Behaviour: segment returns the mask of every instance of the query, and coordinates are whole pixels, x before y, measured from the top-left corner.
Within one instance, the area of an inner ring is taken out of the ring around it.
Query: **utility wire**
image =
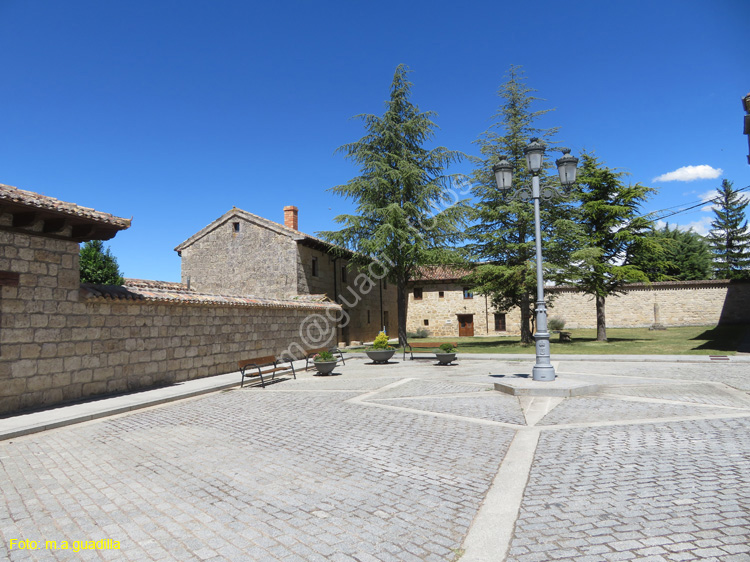
[[[647,213],[644,217],[650,220],[659,220],[687,212],[695,208],[703,206],[708,204],[717,203],[720,197],[715,197],[715,198],[703,201],[700,202],[670,213],[665,212],[683,206],[679,205]],[[733,191],[737,192],[742,192],[750,190],[750,185]]]

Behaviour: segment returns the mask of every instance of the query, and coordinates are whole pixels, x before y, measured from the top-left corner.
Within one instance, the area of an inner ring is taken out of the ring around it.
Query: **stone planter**
[[[436,352],[436,357],[440,365],[448,365],[456,359],[456,352],[450,353]]]
[[[367,350],[366,353],[369,358],[375,363],[386,363],[394,356],[396,349],[390,350]]]
[[[338,362],[334,360],[335,361],[315,361],[314,363],[315,367],[319,374],[326,375],[331,373],[335,368]]]

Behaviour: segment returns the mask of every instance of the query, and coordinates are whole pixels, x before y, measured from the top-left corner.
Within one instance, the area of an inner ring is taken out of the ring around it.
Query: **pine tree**
[[[465,247],[467,259],[481,263],[467,279],[477,293],[488,295],[497,310],[508,310],[515,306],[519,307],[521,316],[521,341],[526,344],[533,343],[532,331],[533,311],[536,293],[534,211],[531,202],[513,199],[510,194],[499,192],[492,168],[503,155],[514,167],[514,191],[531,185],[531,174],[527,169],[523,149],[533,137],[550,140],[558,129],[541,129],[535,126],[536,121],[551,110],[532,110],[532,105],[541,99],[533,96],[534,90],[526,86],[520,66],[510,66],[506,81],[499,88],[498,95],[502,101],[490,127],[478,140],[481,156],[475,160],[476,166],[472,176],[474,185],[473,192],[477,202],[472,211],[472,226],[466,231],[469,242]],[[542,205],[541,217],[545,266],[549,268],[544,279],[554,280],[560,264],[564,263],[572,250],[569,234],[575,229],[570,217],[570,201],[563,198]],[[541,178],[543,184],[560,185],[555,174]],[[545,158],[545,169],[552,166],[551,158]]]
[[[567,271],[569,282],[585,293],[595,296],[597,321],[597,341],[606,341],[606,326],[605,303],[608,296],[622,291],[625,283],[639,281],[648,282],[648,276],[631,262],[635,251],[662,251],[660,245],[647,236],[652,224],[638,213],[640,206],[654,189],[638,184],[625,186],[621,179],[624,174],[604,166],[596,157],[589,153],[583,153],[576,186],[580,203],[578,223],[581,230],[580,241],[583,247],[574,253]]]
[[[649,250],[642,250],[636,246],[631,262],[645,273],[650,281],[699,280],[710,279],[712,267],[712,258],[708,243],[702,236],[691,230],[683,231],[676,228],[671,230],[668,224],[661,229],[650,232],[646,235],[660,246],[660,250],[653,244],[649,244]]]
[[[80,250],[80,279],[82,283],[88,283],[108,285],[122,285],[124,281],[115,257],[111,253],[109,247],[105,249],[102,240],[92,240],[84,243]]]
[[[718,195],[714,200],[716,206],[714,208],[715,218],[712,222],[709,234],[709,240],[714,256],[714,266],[716,278],[729,279],[747,278],[750,274],[750,232],[744,211],[750,202],[747,197],[741,196],[733,187],[733,183],[723,178],[721,186],[718,190]]]
[[[422,112],[409,100],[412,83],[407,80],[408,68],[400,64],[395,72],[385,113],[382,117],[370,114],[358,116],[364,121],[367,134],[357,142],[344,145],[337,150],[359,166],[361,175],[329,190],[356,203],[357,214],[336,216],[336,222],[345,226],[341,230],[318,233],[326,240],[355,252],[352,265],[368,265],[374,258],[387,269],[387,279],[397,287],[399,341],[403,345],[406,341],[407,284],[418,266],[439,262],[444,252],[442,248],[460,238],[466,206],[461,202],[456,203],[450,188],[451,178],[445,171],[450,164],[461,160],[463,154],[440,147],[428,149],[424,146],[434,135],[433,112]]]

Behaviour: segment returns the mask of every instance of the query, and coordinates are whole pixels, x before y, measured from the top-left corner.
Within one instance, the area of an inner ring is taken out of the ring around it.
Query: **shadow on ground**
[[[746,325],[720,325],[715,328],[705,331],[699,335],[691,340],[703,342],[692,349],[698,350],[707,349],[725,351],[734,351],[742,353],[750,353],[750,326]]]

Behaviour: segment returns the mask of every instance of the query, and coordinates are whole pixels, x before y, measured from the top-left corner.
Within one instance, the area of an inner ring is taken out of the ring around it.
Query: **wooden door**
[[[470,337],[474,336],[473,315],[458,315],[459,331],[459,337]]]

